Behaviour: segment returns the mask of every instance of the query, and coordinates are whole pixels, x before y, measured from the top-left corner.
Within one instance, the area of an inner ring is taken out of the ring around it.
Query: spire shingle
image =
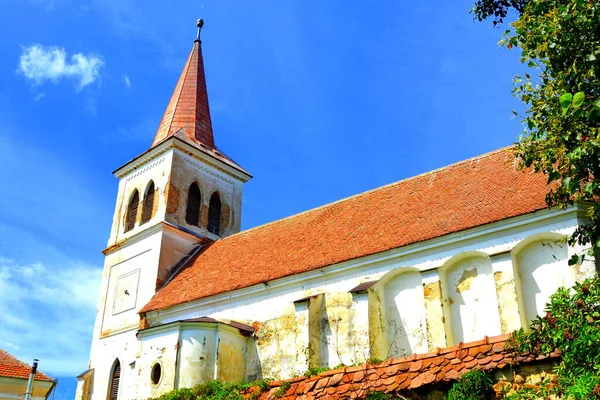
[[[207,92],[201,45],[201,41],[196,39],[184,68],[157,131],[151,148],[182,128],[190,139],[211,149],[215,148]]]

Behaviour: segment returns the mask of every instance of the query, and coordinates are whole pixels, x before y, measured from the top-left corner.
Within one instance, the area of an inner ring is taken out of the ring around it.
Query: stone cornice
[[[112,172],[117,178],[121,179],[128,174],[152,161],[154,159],[172,149],[176,149],[183,152],[204,163],[244,183],[248,181],[252,176],[231,166],[220,160],[205,153],[175,136],[173,136],[158,145],[146,151]]]

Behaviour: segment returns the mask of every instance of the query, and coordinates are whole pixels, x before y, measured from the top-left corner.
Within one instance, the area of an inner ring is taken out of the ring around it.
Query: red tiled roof
[[[196,40],[185,65],[160,124],[151,147],[153,147],[183,127],[190,138],[205,145],[210,148],[214,148],[214,141],[208,101],[201,45],[200,41]]]
[[[497,151],[367,192],[318,208],[255,228],[218,240],[198,255],[167,285],[156,294],[141,312],[167,308],[183,303],[301,273],[349,260],[424,241],[546,208],[545,197],[548,190],[545,176],[517,170],[508,147]]]
[[[325,372],[313,377],[303,377],[290,379],[291,384],[282,398],[287,399],[303,398],[310,399],[331,398],[356,399],[363,398],[370,392],[398,393],[407,390],[417,389],[428,385],[455,380],[464,373],[474,368],[490,371],[502,368],[510,364],[528,363],[549,358],[558,358],[561,354],[553,353],[548,356],[536,356],[530,354],[514,357],[512,353],[504,348],[510,334],[487,338],[476,342],[466,343],[429,353],[409,356],[411,357],[390,359],[378,364],[368,364],[355,367],[346,367]],[[270,383],[272,390],[261,394],[260,399],[271,399],[283,383],[279,381],[274,381]],[[252,397],[255,392],[251,389],[247,397]]]
[[[26,363],[19,360],[5,351],[0,348],[0,377],[4,377],[28,379],[31,371],[31,366]],[[38,370],[35,375],[35,379],[38,380],[52,381],[53,379],[42,373]]]

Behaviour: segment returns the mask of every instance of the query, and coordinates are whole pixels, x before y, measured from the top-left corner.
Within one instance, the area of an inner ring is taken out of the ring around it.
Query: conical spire
[[[210,114],[201,46],[201,42],[198,35],[190,54],[161,121],[153,142],[152,147],[183,128],[190,139],[207,147],[215,148]],[[198,20],[199,33],[202,26],[202,20]]]

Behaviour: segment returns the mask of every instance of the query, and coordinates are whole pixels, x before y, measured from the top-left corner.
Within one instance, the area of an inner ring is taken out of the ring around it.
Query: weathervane
[[[201,30],[204,25],[204,23],[203,19],[198,19],[197,22],[197,28],[198,28],[196,41],[200,41],[200,36]]]

